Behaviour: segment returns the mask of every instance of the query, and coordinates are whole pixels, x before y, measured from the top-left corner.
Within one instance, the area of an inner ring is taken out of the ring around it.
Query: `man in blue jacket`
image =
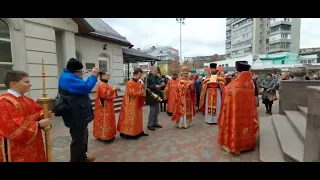
[[[90,76],[88,77],[86,81],[82,79],[82,70],[83,66],[81,62],[73,58],[71,58],[68,62],[66,67],[63,72],[59,80],[59,97],[65,101],[68,107],[68,110],[62,116],[65,126],[69,128],[72,139],[70,147],[70,156],[71,162],[91,162],[96,159],[93,157],[87,157],[86,153],[88,148],[88,124],[94,119],[91,101],[89,95],[89,94],[95,86],[97,81],[97,76],[99,72],[99,68],[93,68]]]

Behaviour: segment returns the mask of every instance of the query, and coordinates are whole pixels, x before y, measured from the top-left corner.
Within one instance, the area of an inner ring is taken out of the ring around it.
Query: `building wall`
[[[13,62],[14,64],[13,69],[25,71],[29,73],[32,86],[28,95],[34,99],[40,98],[42,91],[42,85],[41,76],[42,68],[41,64],[43,58],[44,61],[44,68],[47,76],[46,79],[46,89],[49,97],[55,97],[57,94],[57,83],[58,73],[56,49],[56,43],[55,30],[63,31],[66,30],[73,33],[77,32],[78,26],[71,19],[67,18],[9,18],[4,20],[9,24],[11,32],[11,45]]]
[[[273,39],[278,39],[278,40],[273,40],[273,44],[279,40],[278,35],[270,36],[270,24],[271,22],[270,18],[227,18],[226,27],[226,58],[235,58],[252,54],[255,57],[261,54],[267,54],[270,48],[269,41]],[[296,54],[299,50],[300,42],[300,36],[301,18],[291,18],[292,19],[290,22],[291,30],[288,32],[290,37],[287,41],[290,43],[290,47],[285,51],[295,52]],[[272,52],[278,52],[285,49],[278,48],[273,45],[270,46],[273,48]],[[277,20],[283,19],[285,18],[274,18]],[[274,19],[272,21],[274,24]],[[281,39],[281,33],[280,36]]]
[[[220,61],[216,61],[213,63],[217,63],[218,67],[219,65],[223,65],[225,67],[235,67],[235,62],[238,61],[248,61],[248,62],[251,66],[253,63],[253,57],[252,55],[248,55],[246,56],[240,57],[229,59],[224,60]],[[204,63],[204,67],[208,66],[211,63]]]
[[[290,51],[295,53],[299,53],[300,47],[300,39],[301,23],[301,18],[292,18],[291,33],[291,40]]]
[[[78,26],[72,19],[68,18],[2,18],[9,25],[11,33],[11,47],[13,63],[13,69],[25,71],[29,73],[32,86],[28,95],[35,100],[41,96],[42,90],[42,82],[41,78],[42,68],[41,63],[44,59],[44,67],[46,75],[46,90],[49,97],[53,98],[57,96],[58,78],[70,57],[76,58],[76,50],[80,52],[84,66],[86,62],[92,62],[99,66],[98,61],[99,55],[103,54],[108,55],[110,61],[108,65],[109,71],[113,77],[111,79],[111,84],[115,84],[123,82],[123,62],[122,47],[117,45],[111,44],[75,36],[78,31]],[[107,44],[107,52],[103,51],[103,44]],[[5,92],[4,88],[0,89],[0,93]]]
[[[77,24],[70,19],[60,18],[25,18],[25,36],[27,68],[29,73],[32,85],[30,92],[30,97],[34,99],[38,99],[41,95],[42,91],[42,85],[41,76],[42,68],[41,63],[43,58],[45,66],[44,67],[46,75],[46,90],[49,97],[54,97],[57,95],[58,77],[59,77],[58,70],[59,60],[58,62],[57,56],[56,31],[62,31],[62,50],[61,59],[64,66],[70,57],[75,57],[74,44],[75,43],[71,41],[74,39],[74,33],[76,33],[78,28]]]
[[[76,47],[76,51],[80,54],[82,63],[86,68],[86,63],[94,63],[96,67],[99,67],[99,56],[104,56],[108,57],[108,62],[107,69],[108,67],[108,72],[110,72],[112,77],[110,80],[110,84],[112,85],[117,84],[123,82],[124,78],[124,68],[123,61],[122,46],[112,44],[104,42],[94,40],[78,36],[75,37]],[[107,49],[103,51],[103,47],[106,43],[107,45]],[[89,73],[84,75],[84,78],[87,78],[89,75]],[[90,70],[92,69],[88,69],[88,71]]]
[[[0,18],[5,21],[9,27],[10,31],[11,49],[12,57],[13,69],[21,70],[26,71],[27,69],[27,62],[25,38],[24,29],[24,22],[23,18]],[[1,94],[5,92],[5,88],[1,86],[0,93]]]

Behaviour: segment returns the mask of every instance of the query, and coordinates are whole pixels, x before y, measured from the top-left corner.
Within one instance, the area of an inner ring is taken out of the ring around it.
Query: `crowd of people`
[[[109,85],[110,74],[93,67],[90,75],[86,80],[82,80],[83,68],[82,63],[72,57],[60,77],[58,87],[58,96],[54,108],[54,115],[62,118],[71,135],[72,141],[70,145],[70,162],[91,162],[96,161],[94,157],[87,156],[89,131],[88,124],[93,121],[93,137],[111,143],[116,137],[117,131],[123,139],[138,139],[143,136],[149,136],[144,131],[142,110],[145,105],[149,105],[149,112],[147,128],[152,132],[161,127],[158,117],[160,111],[166,112],[178,128],[186,129],[190,127],[198,110],[204,115],[204,122],[210,125],[217,125],[219,129],[218,144],[227,152],[238,154],[243,151],[255,149],[256,145],[256,137],[258,133],[258,112],[257,112],[259,89],[262,88],[262,101],[265,105],[267,113],[271,114],[272,103],[276,98],[275,92],[280,85],[271,74],[267,74],[265,79],[260,82],[259,78],[252,73],[250,65],[245,61],[236,61],[236,74],[225,74],[215,63],[211,63],[207,75],[192,75],[187,67],[182,67],[180,72],[173,72],[172,77],[160,76],[153,66],[145,81],[141,80],[143,72],[140,68],[134,69],[132,78],[127,82],[118,121],[116,124],[114,109],[114,100],[118,95],[118,87]],[[3,151],[0,155],[0,161],[7,162],[43,162],[47,161],[45,154],[44,145],[41,130],[50,125],[52,117],[44,119],[43,108],[30,98],[24,96],[31,88],[29,75],[22,71],[13,70],[5,75],[5,84],[8,91],[0,96],[0,110],[3,114],[0,118],[0,146]],[[98,81],[94,109],[93,111],[89,94],[95,86]],[[282,74],[282,80],[288,79],[288,74]]]

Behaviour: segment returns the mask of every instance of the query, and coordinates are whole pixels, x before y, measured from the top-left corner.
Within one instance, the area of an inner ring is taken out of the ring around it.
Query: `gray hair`
[[[156,66],[151,66],[150,69],[151,72],[153,69],[156,69]]]

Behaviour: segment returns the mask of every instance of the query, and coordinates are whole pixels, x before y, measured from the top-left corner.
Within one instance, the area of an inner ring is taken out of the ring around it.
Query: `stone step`
[[[121,105],[120,107],[115,107],[114,110],[115,113],[119,113],[121,109]]]
[[[304,145],[300,139],[298,135],[294,129],[291,125],[287,117],[283,115],[277,114],[273,114],[272,117],[275,129],[276,129],[277,136],[281,146],[282,152],[283,152],[285,156],[284,156],[286,161],[294,161],[303,162]]]
[[[291,124],[298,135],[301,141],[304,142],[306,131],[306,118],[300,112],[296,111],[290,111],[286,110],[284,111],[287,116],[288,119]]]
[[[120,102],[122,102],[123,98],[123,95],[122,97],[118,97],[114,99],[114,101],[115,103]]]
[[[307,120],[307,116],[308,108],[303,106],[298,106],[298,109]]]
[[[277,136],[275,128],[272,121],[272,117],[270,116],[268,117],[260,117],[259,120],[259,125],[260,129],[259,138],[260,161],[265,162],[285,162],[284,160],[284,156],[281,149]]]

